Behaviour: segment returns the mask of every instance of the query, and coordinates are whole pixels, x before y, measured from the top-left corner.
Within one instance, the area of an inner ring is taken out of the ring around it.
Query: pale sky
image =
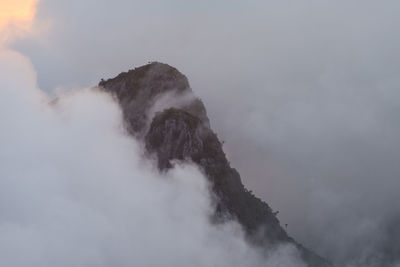
[[[18,20],[27,21],[32,20],[34,15],[34,7],[37,0],[1,0],[0,3],[1,7],[0,14],[0,28],[3,28],[6,24],[10,22],[10,20],[15,20],[20,21]]]
[[[29,30],[32,21],[34,17],[35,11],[35,6],[38,0],[0,0],[0,31],[1,35],[0,42],[4,42],[9,34],[6,27],[16,27],[25,30]]]

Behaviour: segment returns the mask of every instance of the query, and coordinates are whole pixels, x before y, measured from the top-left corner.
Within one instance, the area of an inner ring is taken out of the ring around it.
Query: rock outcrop
[[[245,188],[237,171],[231,167],[223,151],[222,144],[210,127],[206,111],[202,102],[193,93],[186,77],[176,69],[166,64],[154,62],[149,64],[121,74],[114,78],[100,82],[99,86],[115,95],[122,108],[128,131],[143,140],[148,153],[156,156],[158,166],[161,171],[172,167],[171,162],[175,160],[190,161],[198,165],[209,180],[217,200],[215,216],[216,223],[227,218],[234,218],[241,224],[251,242],[266,249],[271,246],[280,243],[291,243],[298,247],[306,263],[310,266],[329,266],[328,262],[294,241],[281,226],[275,214],[268,205]],[[157,109],[157,102],[167,95],[171,95],[173,100],[181,98],[182,101],[167,101]]]

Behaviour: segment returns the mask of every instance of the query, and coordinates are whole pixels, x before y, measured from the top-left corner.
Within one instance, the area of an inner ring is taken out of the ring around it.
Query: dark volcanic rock
[[[148,112],[158,98],[162,95],[168,93],[179,95],[188,94],[193,95],[193,99],[185,106],[181,106],[180,108],[189,112],[200,118],[208,125],[208,120],[205,108],[200,99],[194,97],[192,90],[190,88],[187,78],[176,69],[166,64],[158,63],[152,63],[120,74],[116,77],[106,81],[102,80],[98,85],[113,93],[119,100],[129,131],[133,134],[142,133],[146,126]]]
[[[237,171],[229,166],[229,164],[222,149],[222,145],[215,134],[196,117],[185,111],[173,108],[170,108],[159,114],[154,118],[145,140],[147,150],[156,154],[158,159],[159,167],[161,169],[169,168],[171,160],[177,159],[182,160],[189,159],[200,166],[212,184],[213,190],[219,198],[219,213],[225,213],[234,217],[238,220],[248,233],[258,232],[261,225],[266,242],[283,241],[291,241],[280,226],[279,222],[268,205],[248,192],[243,185]]]
[[[241,224],[249,239],[253,243],[266,248],[277,243],[292,243],[298,247],[305,261],[311,266],[330,266],[325,260],[306,249],[293,240],[280,225],[279,221],[269,206],[246,189],[242,183],[239,173],[229,164],[223,151],[222,146],[215,133],[211,130],[203,103],[195,96],[190,88],[187,78],[174,68],[168,65],[155,62],[121,74],[112,79],[100,82],[100,86],[116,95],[120,103],[130,132],[143,138],[148,152],[156,155],[159,169],[164,170],[171,167],[171,161],[175,160],[190,161],[196,163],[203,171],[210,182],[217,199],[216,219],[234,218]],[[191,95],[182,103],[176,103],[161,110],[150,117],[149,112],[161,96],[172,92],[176,98],[182,95]]]

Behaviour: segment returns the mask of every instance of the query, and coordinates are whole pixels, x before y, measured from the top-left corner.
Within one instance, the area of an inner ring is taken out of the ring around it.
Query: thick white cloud
[[[241,266],[301,266],[296,249],[290,246],[283,246],[267,253],[262,253],[245,242],[240,227],[234,222],[218,225],[211,224],[209,220],[213,208],[206,180],[195,166],[178,164],[166,174],[160,174],[151,162],[143,158],[140,144],[126,134],[122,126],[122,119],[119,107],[109,95],[93,89],[75,91],[52,100],[37,87],[35,73],[29,60],[16,52],[0,50],[0,89],[0,148],[0,265],[13,267],[24,266]]]
[[[400,39],[398,11],[400,7],[399,1],[348,0],[328,1],[185,1],[100,1],[42,0],[38,6],[37,25],[48,24],[53,25],[49,32],[19,41],[14,46],[30,57],[38,71],[39,82],[48,92],[57,87],[87,86],[150,60],[160,60],[176,66],[187,75],[195,91],[205,101],[212,125],[226,142],[225,149],[234,167],[238,168],[247,186],[278,210],[281,221],[289,224],[288,231],[301,241],[340,264],[348,261],[363,266],[367,264],[363,258],[380,258],[379,254],[388,247],[400,252],[400,237],[391,230],[398,220],[400,209],[392,203],[398,203],[400,143],[399,100]]]

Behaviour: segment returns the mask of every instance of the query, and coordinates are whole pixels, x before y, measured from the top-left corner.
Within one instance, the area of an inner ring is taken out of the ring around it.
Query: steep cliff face
[[[200,119],[207,124],[209,123],[203,103],[198,98],[194,97],[192,90],[190,88],[187,78],[176,69],[166,64],[156,63],[152,63],[120,74],[116,77],[106,81],[102,80],[98,85],[115,94],[119,101],[123,111],[125,119],[128,125],[128,129],[133,135],[143,134],[149,121],[148,117],[151,113],[151,109],[159,98],[168,94],[172,97],[183,98],[174,103],[181,109],[189,112]]]
[[[265,240],[269,242],[282,241],[288,241],[289,239],[287,235],[279,225],[279,222],[268,205],[257,198],[247,191],[241,181],[239,174],[235,169],[231,168],[224,154],[221,143],[213,131],[204,125],[201,120],[186,111],[174,108],[170,108],[156,115],[153,120],[150,128],[145,138],[146,147],[148,151],[156,154],[160,169],[170,168],[170,161],[175,159],[182,160],[189,159],[200,166],[210,181],[214,191],[218,197],[219,201],[218,212],[225,216],[233,216],[241,223],[248,233],[252,233],[261,230],[265,238],[259,241]]]
[[[129,132],[143,139],[147,151],[151,154],[156,155],[159,169],[164,170],[170,168],[173,160],[191,161],[199,166],[209,180],[217,200],[217,206],[215,215],[216,223],[225,218],[234,218],[241,224],[251,242],[267,249],[272,245],[283,242],[292,243],[298,247],[305,261],[311,266],[330,266],[326,261],[295,242],[285,231],[269,206],[246,189],[242,183],[239,173],[231,167],[223,151],[222,144],[209,126],[209,121],[203,103],[195,96],[190,88],[187,78],[174,68],[168,65],[155,62],[121,74],[114,78],[106,81],[101,81],[99,85],[115,95],[118,99],[123,111]],[[165,105],[157,105],[165,95],[172,95],[172,99],[181,99],[181,101],[165,101]]]

